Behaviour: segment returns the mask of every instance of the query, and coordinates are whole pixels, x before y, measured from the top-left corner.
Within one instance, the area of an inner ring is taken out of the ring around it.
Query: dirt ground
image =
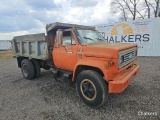
[[[139,57],[137,64],[140,64],[141,70],[139,76],[132,81],[130,86],[126,90],[120,94],[113,94],[109,95],[108,101],[101,107],[97,109],[92,109],[86,106],[80,99],[76,91],[60,83],[56,83],[52,78],[52,72],[43,70],[40,77],[34,80],[25,80],[22,75],[21,70],[17,67],[16,58],[8,59],[0,59],[0,120],[62,120],[100,120],[98,119],[110,120],[160,120],[160,57]]]

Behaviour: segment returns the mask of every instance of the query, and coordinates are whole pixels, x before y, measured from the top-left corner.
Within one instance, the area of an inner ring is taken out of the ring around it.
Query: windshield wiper
[[[94,41],[96,40],[91,39],[93,38],[83,37],[84,39],[88,39]]]
[[[103,40],[100,38],[95,38],[98,40]]]

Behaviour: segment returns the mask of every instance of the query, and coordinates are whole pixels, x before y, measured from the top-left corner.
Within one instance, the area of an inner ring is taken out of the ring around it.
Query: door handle
[[[66,46],[65,45],[65,49],[68,54],[72,54],[73,53],[71,49]]]
[[[72,54],[74,52],[70,51],[72,52],[67,52],[68,54]]]

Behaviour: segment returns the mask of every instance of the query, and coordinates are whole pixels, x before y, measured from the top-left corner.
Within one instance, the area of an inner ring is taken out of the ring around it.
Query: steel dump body
[[[95,30],[95,27],[90,26],[86,26],[82,25],[73,24],[61,23],[57,22],[55,23],[49,24],[46,26],[46,30],[47,32],[52,30],[57,31],[59,29],[61,29],[74,28],[72,27],[76,28],[85,29]]]
[[[14,37],[14,39],[12,41],[13,46],[15,55],[18,56],[20,56],[32,58],[41,59],[45,60],[51,58],[49,57],[48,46],[47,39],[45,38],[45,34],[43,33],[41,34],[26,35],[22,36]]]
[[[38,59],[45,60],[52,59],[52,53],[56,31],[60,29],[78,28],[81,29],[91,29],[95,30],[95,27],[87,26],[72,24],[61,23],[55,22],[57,23],[50,24],[46,26],[47,38],[44,33],[38,34],[27,35],[14,37],[12,41],[14,53],[18,58],[18,56],[25,57]]]

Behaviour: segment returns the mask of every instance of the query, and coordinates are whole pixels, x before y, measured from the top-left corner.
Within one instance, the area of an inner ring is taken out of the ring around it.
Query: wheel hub
[[[27,67],[24,63],[22,66],[23,75],[24,74],[26,77],[28,74]]]
[[[90,101],[95,99],[97,94],[96,88],[92,81],[88,79],[83,79],[85,80],[82,80],[80,87],[82,95],[88,100],[90,100]]]

